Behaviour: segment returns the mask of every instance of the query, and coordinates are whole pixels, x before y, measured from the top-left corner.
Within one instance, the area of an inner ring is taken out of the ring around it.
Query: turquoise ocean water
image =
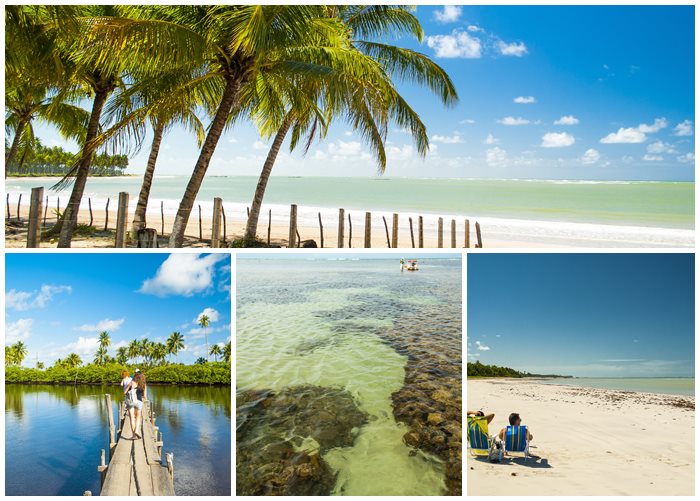
[[[559,379],[543,380],[542,382],[546,384],[552,384],[595,388],[610,389],[627,391],[657,393],[694,396],[695,392],[694,382],[694,378],[572,378],[568,379]]]

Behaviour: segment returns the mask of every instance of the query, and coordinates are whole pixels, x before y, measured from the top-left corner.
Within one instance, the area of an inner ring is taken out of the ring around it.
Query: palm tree
[[[10,365],[14,365],[14,363],[15,357],[13,348],[10,346],[6,345],[5,348],[5,364],[6,366]]]
[[[231,341],[230,341],[224,346],[223,351],[223,357],[224,361],[230,363],[231,359]]]
[[[170,355],[175,355],[177,360],[177,355],[180,350],[184,349],[184,338],[180,332],[173,332],[167,340],[166,345],[167,353]]]
[[[94,358],[93,363],[97,365],[105,365],[105,361],[108,354],[107,350],[104,346],[100,345],[97,350]]]
[[[24,359],[28,353],[28,349],[22,341],[18,341],[10,346],[12,365],[21,365]]]
[[[111,339],[107,331],[102,331],[99,335],[99,346],[106,349],[107,348],[111,345]]]
[[[79,356],[75,353],[70,353],[63,361],[63,362],[66,366],[70,368],[74,368],[79,367],[83,363]]]
[[[214,344],[209,351],[209,355],[213,355],[215,357],[215,361],[219,362],[218,361],[218,356],[222,354],[222,350],[220,346],[218,344]]]
[[[204,365],[208,363],[207,359],[206,359],[203,357],[198,357],[195,362],[195,364],[200,365]]]
[[[126,346],[122,346],[117,349],[116,354],[116,362],[120,364],[121,365],[125,365],[127,362],[129,358],[129,348]]]
[[[134,361],[136,361],[137,357],[139,356],[140,350],[140,342],[137,340],[133,340],[129,342],[128,347],[127,345],[128,358]]]
[[[207,355],[207,361],[208,359],[209,353],[209,349],[207,335],[207,330],[206,330],[210,323],[210,319],[207,315],[203,314],[198,318],[198,323],[203,330],[204,331],[206,351]]]
[[[259,216],[267,184],[279,151],[288,132],[293,131],[290,149],[294,149],[302,132],[310,131],[306,144],[307,151],[315,134],[324,135],[334,115],[344,116],[361,134],[375,152],[381,174],[386,168],[384,145],[389,120],[394,119],[399,127],[409,130],[413,136],[419,154],[423,156],[427,153],[429,144],[425,125],[397,91],[390,77],[393,72],[401,79],[416,82],[427,87],[440,97],[444,104],[455,104],[458,95],[448,75],[426,56],[411,50],[363,39],[407,35],[421,42],[423,31],[418,20],[406,6],[339,6],[329,7],[357,38],[352,40],[352,47],[378,64],[376,70],[360,77],[350,73],[338,72],[325,82],[313,79],[303,82],[298,90],[309,95],[307,100],[296,99],[288,108],[277,128],[260,176],[250,208],[244,239],[247,245],[255,241]],[[318,100],[325,104],[324,118],[320,119],[316,110]],[[287,95],[286,102],[294,99]]]
[[[37,369],[42,370],[45,368],[45,364],[43,362],[37,361],[36,366]]]

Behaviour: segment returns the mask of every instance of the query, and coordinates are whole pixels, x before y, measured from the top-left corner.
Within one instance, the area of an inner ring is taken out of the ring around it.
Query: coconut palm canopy
[[[13,21],[8,33],[8,45],[25,52],[35,49],[25,35],[29,29],[39,34],[42,58],[52,62],[39,81],[58,88],[55,99],[64,104],[77,95],[90,102],[80,158],[61,185],[72,183],[71,197],[62,224],[59,246],[69,247],[92,158],[98,149],[138,150],[149,124],[160,138],[169,124],[180,123],[189,128],[200,141],[201,150],[178,210],[170,240],[171,246],[181,246],[191,210],[222,133],[243,121],[255,123],[263,137],[284,136],[291,130],[291,148],[303,143],[307,149],[314,138],[323,138],[333,120],[344,120],[355,128],[374,154],[380,171],[386,167],[385,141],[390,123],[409,131],[421,156],[428,151],[428,136],[422,120],[397,90],[396,81],[412,82],[428,89],[444,104],[456,103],[457,94],[448,75],[425,55],[386,42],[405,35],[421,42],[424,32],[410,8],[399,6],[250,5],[246,6],[135,6],[15,7],[6,12],[6,22]],[[140,207],[145,208],[161,139],[152,142],[149,166],[141,193]],[[31,58],[23,52],[8,59],[8,80],[19,80]],[[133,220],[136,230],[142,215]],[[255,197],[262,200],[262,186]],[[272,159],[265,167],[270,173]]]

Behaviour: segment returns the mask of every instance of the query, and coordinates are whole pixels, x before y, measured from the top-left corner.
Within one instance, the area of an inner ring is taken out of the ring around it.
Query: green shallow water
[[[557,379],[542,381],[547,384],[555,384],[627,391],[669,394],[679,395],[694,396],[695,392],[694,382],[694,378],[569,378],[565,379]]]
[[[270,389],[274,391],[305,385],[344,389],[352,395],[359,409],[369,416],[368,422],[358,430],[352,446],[334,448],[324,453],[323,458],[338,475],[333,494],[354,495],[438,495],[444,492],[444,468],[440,460],[420,452],[414,453],[401,439],[409,427],[394,420],[391,395],[403,387],[407,357],[399,354],[376,335],[377,330],[390,328],[402,310],[440,302],[439,291],[446,288],[454,288],[453,295],[460,295],[461,262],[435,260],[432,266],[426,264],[420,274],[399,273],[396,260],[326,261],[239,259],[237,271],[237,391]],[[314,440],[303,437],[307,449],[314,450]],[[358,297],[372,298],[363,304],[358,310]],[[353,315],[344,316],[344,308],[353,308]]]

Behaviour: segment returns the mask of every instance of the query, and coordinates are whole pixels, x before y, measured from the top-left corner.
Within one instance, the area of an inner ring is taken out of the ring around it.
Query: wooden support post
[[[451,248],[456,248],[456,220],[452,218],[451,223]]]
[[[43,226],[46,226],[47,214],[49,203],[49,198],[50,197],[46,196],[44,208],[43,221]]]
[[[465,219],[465,232],[464,247],[466,248],[470,248],[470,223],[468,219]]]
[[[17,220],[20,221],[21,219],[20,209],[21,205],[22,195],[20,192],[17,204]]]
[[[248,206],[246,209],[247,214],[247,218],[251,217],[250,216],[250,209]]]
[[[213,206],[211,246],[212,248],[216,248],[220,247],[221,229],[221,222],[222,202],[222,198],[216,197],[218,198],[214,198]]]
[[[119,199],[117,215],[116,229],[115,246],[117,248],[124,248],[126,245],[127,223],[128,216],[129,194],[126,192],[119,192]]]
[[[443,218],[439,216],[438,221],[438,238],[437,247],[442,249],[443,245]]]
[[[419,249],[424,247],[424,243],[423,222],[423,216],[419,216],[418,221],[418,232],[419,236],[418,241],[418,245]]]
[[[301,245],[301,238],[298,229],[296,229],[296,246],[298,249]]]
[[[7,219],[9,222],[10,218],[10,199],[10,195],[11,194],[7,193],[6,198],[6,203]]]
[[[319,224],[320,232],[320,247],[324,249],[324,240],[323,225],[322,221],[321,212],[319,212],[318,215]]]
[[[392,232],[391,247],[393,248],[397,248],[398,246],[398,225],[399,217],[397,213],[393,213],[392,224]]]
[[[91,198],[89,196],[88,200],[89,212],[90,217],[89,226],[92,227],[93,223],[93,215],[91,202]]]
[[[100,486],[102,487],[104,483],[106,476],[106,474],[108,467],[106,463],[105,456],[105,449],[101,449],[100,461],[100,465],[98,467],[98,471],[100,474]]]
[[[199,241],[201,242],[203,241],[202,226],[202,217],[201,204],[198,204],[198,211],[199,231]]]
[[[480,225],[477,221],[475,224],[477,243],[476,247],[479,248],[483,248],[481,233]]]
[[[270,208],[268,215],[268,219],[267,238],[267,246],[270,247],[271,239],[271,210]]]
[[[413,226],[413,222],[411,217],[409,217],[409,226],[410,230],[411,242],[412,248],[415,248],[415,244]]]
[[[118,429],[120,434],[123,426],[123,421],[125,413],[125,403],[122,401],[119,408],[118,421]]]
[[[160,204],[161,214],[161,236],[164,236],[164,201],[161,200],[161,206]]]
[[[371,212],[366,212],[365,215],[364,239],[364,248],[371,248]]]
[[[43,187],[39,187],[35,188],[32,188],[31,193],[27,240],[27,248],[35,248],[40,246],[41,236],[41,220],[43,197]]]
[[[109,430],[109,443],[110,459],[112,456],[113,452],[116,445],[115,434],[115,429],[113,417],[112,405],[111,398],[111,394],[107,393],[109,394],[105,394],[105,398]]]
[[[390,248],[391,248],[391,242],[390,240],[388,226],[385,216],[382,216],[383,221],[385,228],[386,237],[387,243],[387,247]]]
[[[57,212],[57,223],[59,218],[58,216],[60,213],[60,197],[57,197],[57,204],[56,208]]]
[[[105,220],[104,231],[108,231],[109,213],[110,198],[108,198],[106,202],[105,213]],[[57,203],[57,207],[60,202],[60,199],[58,199]]]
[[[221,212],[223,227],[223,234],[222,241],[225,245],[226,244],[227,240],[227,223],[226,218],[225,209],[222,202],[221,211]]]
[[[290,208],[290,218],[289,227],[288,244],[288,248],[292,248],[296,247],[297,223],[297,204],[292,204]]]
[[[339,211],[338,228],[338,235],[337,248],[344,248],[344,209],[340,207]]]
[[[174,457],[173,453],[166,453],[166,460],[167,468],[171,482],[174,480]]]
[[[352,214],[348,213],[349,234],[348,243],[348,248],[352,248],[352,228],[351,215]]]

